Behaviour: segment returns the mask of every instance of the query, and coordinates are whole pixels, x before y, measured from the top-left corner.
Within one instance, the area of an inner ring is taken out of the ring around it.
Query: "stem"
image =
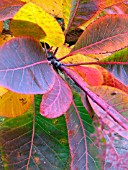
[[[53,55],[54,58],[59,48],[57,47],[54,52]]]
[[[69,67],[83,65],[94,65],[92,64],[99,65],[108,65],[106,64],[111,65],[128,65],[128,62],[80,62],[82,63],[68,64],[63,64],[63,66]]]
[[[65,55],[67,56],[64,56],[58,59],[58,61],[60,61],[70,56]]]
[[[35,111],[35,100],[34,98],[34,103],[33,107],[34,111],[33,116],[33,125],[32,132],[31,143],[29,155],[28,157],[28,161],[26,166],[26,170],[28,170],[30,161],[32,154],[33,145],[34,141],[35,129],[35,122],[36,118]]]
[[[128,122],[124,117],[117,112],[114,108],[109,105],[101,98],[89,89],[87,87],[87,83],[85,82],[84,81],[80,76],[72,75],[74,74],[70,71],[72,70],[67,69],[65,66],[61,66],[61,70],[65,72],[64,73],[70,77],[76,84],[79,87],[91,98],[93,102],[94,102],[99,106],[107,113],[109,114],[109,116],[121,126],[125,129],[128,130],[128,126],[126,125]]]

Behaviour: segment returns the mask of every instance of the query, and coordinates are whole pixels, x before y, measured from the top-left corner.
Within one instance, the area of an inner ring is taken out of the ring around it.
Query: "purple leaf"
[[[44,117],[51,118],[55,118],[60,116],[66,112],[70,106],[70,105],[72,101],[72,93],[70,89],[66,83],[62,80],[62,78],[57,75],[56,74],[55,84],[53,86],[52,90],[47,93],[48,94],[43,95],[41,104],[40,108],[40,112]]]
[[[19,93],[30,94],[41,94],[45,93],[51,89],[54,83],[55,76],[53,70],[49,64],[45,57],[45,54],[39,42],[29,37],[22,37],[20,38],[15,38],[7,42],[2,46],[0,48],[0,85],[5,87],[11,90]]]
[[[1,0],[0,3],[0,21],[3,21],[11,18],[16,14],[14,13],[18,12],[18,10],[26,3],[22,2],[20,1],[22,0]]]

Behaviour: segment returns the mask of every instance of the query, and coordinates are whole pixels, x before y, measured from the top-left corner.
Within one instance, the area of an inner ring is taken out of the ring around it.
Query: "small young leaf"
[[[56,74],[55,84],[54,84],[52,89],[47,94],[43,95],[41,104],[40,108],[40,112],[44,117],[51,118],[55,118],[60,116],[66,112],[70,106],[70,105],[72,101],[72,93],[70,89],[66,83],[57,75]]]
[[[22,0],[1,0],[0,3],[0,21],[2,21],[12,18],[15,14],[25,3],[23,2],[20,1]]]
[[[38,6],[30,2],[25,5],[17,12],[12,21],[10,25],[10,30],[13,32],[14,36],[21,36],[26,34],[26,36],[31,35],[29,36],[33,36],[36,38],[40,39],[40,40],[48,43],[49,45],[54,46],[62,46],[64,42],[64,35],[62,30],[56,19],[49,15],[48,13]],[[36,30],[36,25],[38,26]],[[33,30],[30,30],[31,28]],[[42,35],[41,33],[42,30]],[[29,24],[30,22],[30,26]],[[27,33],[26,31],[27,29]],[[35,33],[35,37],[34,35]],[[29,28],[26,28],[27,27]],[[29,32],[30,31],[30,34]]]
[[[4,88],[0,87],[0,116],[7,117],[15,117],[19,116],[24,113],[28,110],[33,101],[33,95],[28,95],[15,93],[11,91],[9,91]]]
[[[15,38],[7,42],[2,46],[0,48],[0,85],[5,87],[15,92],[17,92],[23,94],[34,94],[45,93],[51,89],[54,83],[55,76],[53,70],[49,64],[45,57],[45,54],[41,46],[38,41],[34,40],[33,38],[27,37],[23,37],[19,38]]]
[[[82,54],[96,54],[113,52],[119,50],[128,46],[128,37],[127,39],[128,33],[128,26],[127,28],[128,22],[128,15],[108,15],[104,17],[102,17],[98,19],[90,25],[85,30],[78,40],[74,47],[68,55],[69,56],[78,53],[78,52]]]

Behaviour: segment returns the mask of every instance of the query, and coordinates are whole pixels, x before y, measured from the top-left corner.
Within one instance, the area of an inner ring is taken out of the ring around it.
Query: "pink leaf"
[[[51,91],[50,90],[47,94],[43,95],[42,102],[41,101],[40,111],[42,115],[48,118],[55,118],[60,116],[66,112],[70,106],[70,105],[72,101],[72,93],[70,89],[66,83],[58,76],[56,74],[56,78],[55,83]]]
[[[26,3],[19,1],[21,0],[1,0],[0,3],[0,21],[3,21],[9,19],[14,17],[12,16],[14,16],[17,11],[18,13],[18,10]]]
[[[45,93],[51,89],[54,83],[54,78],[55,80],[54,73],[52,68],[48,63],[48,62],[45,57],[45,54],[39,42],[32,38],[28,37],[24,37],[20,38],[15,38],[5,43],[0,49],[0,85],[5,87],[11,90],[19,93],[30,94],[41,94]]]

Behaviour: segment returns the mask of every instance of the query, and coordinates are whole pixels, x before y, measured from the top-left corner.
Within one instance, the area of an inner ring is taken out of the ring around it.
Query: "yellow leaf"
[[[10,29],[13,33],[14,36],[21,36],[25,35],[28,36],[32,36],[38,39],[43,42],[43,41],[48,43],[49,45],[57,47],[62,46],[65,40],[65,38],[62,30],[56,19],[51,16],[41,8],[38,6],[30,2],[25,5],[17,12],[12,21],[10,25]]]
[[[3,34],[1,35],[0,33],[0,46],[5,43],[5,42],[11,40],[9,39],[15,38],[13,37],[9,34]]]
[[[63,15],[65,26],[65,30],[67,28],[69,20],[70,15],[71,5],[72,0],[63,0]]]
[[[63,9],[62,8],[63,4],[63,0],[53,0],[55,1],[51,0],[22,0],[20,1],[27,2],[31,2],[39,6],[47,12],[52,15],[59,18],[63,18]]]
[[[8,91],[8,90],[2,87],[0,87],[0,116],[7,117],[14,117],[18,116],[22,114],[28,110],[33,101],[33,95],[20,94],[12,92],[13,91]]]
[[[89,56],[87,56],[80,54],[75,54],[77,55],[70,56],[64,59],[63,62],[68,63],[73,63],[86,62],[90,62],[97,61],[97,60]],[[69,47],[65,45],[64,45],[60,47],[57,52],[56,57],[57,58],[59,59],[60,58],[67,55],[71,51],[72,47]]]

